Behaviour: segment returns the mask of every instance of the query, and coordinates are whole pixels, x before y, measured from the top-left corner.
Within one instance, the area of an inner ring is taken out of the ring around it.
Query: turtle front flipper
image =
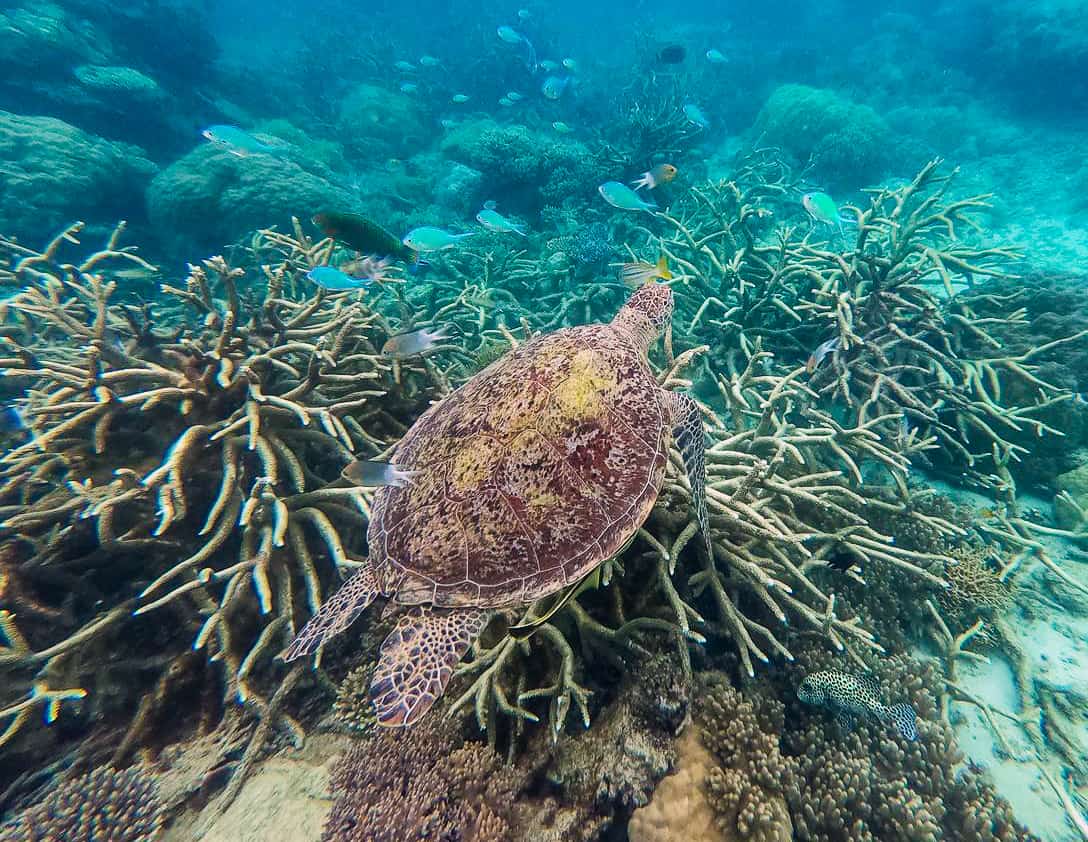
[[[366,565],[352,575],[302,628],[283,655],[284,661],[290,661],[318,650],[328,641],[348,628],[358,616],[381,593],[370,565]]]
[[[409,726],[425,714],[443,693],[456,665],[488,622],[492,612],[473,608],[443,609],[420,607],[400,617],[396,625],[381,646],[379,661],[369,690],[379,724],[386,726]]]
[[[671,391],[667,393],[672,420],[674,437],[678,448],[682,456],[691,491],[692,503],[704,540],[707,553],[712,557],[706,496],[705,447],[705,432],[700,410],[694,400],[686,394]]]

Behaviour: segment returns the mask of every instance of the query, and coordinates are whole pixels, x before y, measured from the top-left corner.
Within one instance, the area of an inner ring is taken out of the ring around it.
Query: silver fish
[[[345,467],[342,472],[342,477],[357,486],[370,487],[405,487],[420,471],[401,469],[391,463],[370,460],[356,460]]]

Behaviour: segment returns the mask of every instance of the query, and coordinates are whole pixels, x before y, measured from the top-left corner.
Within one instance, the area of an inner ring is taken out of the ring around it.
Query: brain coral
[[[503,126],[487,119],[463,123],[451,130],[442,143],[442,151],[445,156],[483,173],[483,190],[489,197],[509,200],[504,204],[521,213],[536,212],[544,204],[557,205],[568,199],[591,199],[603,175],[595,157],[587,147],[574,141],[559,141],[521,125]]]
[[[777,88],[764,105],[756,120],[753,132],[769,144],[783,148],[803,163],[811,158],[816,166],[814,174],[833,190],[857,189],[878,180],[893,157],[890,151],[893,135],[882,117],[867,105],[859,105],[833,91],[788,83]]]
[[[130,218],[142,192],[157,170],[138,147],[105,140],[57,119],[19,115],[0,111],[0,161],[4,161],[0,189],[0,231],[26,238],[41,238],[43,230],[57,229],[77,219],[92,222],[115,222],[117,218]]]
[[[161,172],[151,183],[146,192],[148,214],[164,246],[191,255],[218,249],[254,230],[271,224],[288,225],[292,215],[307,218],[319,208],[327,206],[350,209],[355,203],[347,190],[332,183],[333,176],[327,167],[313,162],[302,164],[285,155],[257,154],[239,157],[204,143]]]
[[[422,106],[410,96],[368,84],[363,84],[354,88],[339,104],[338,134],[346,149],[364,162],[378,163],[392,156],[404,158],[421,149],[438,131],[437,121],[429,120]]]
[[[84,62],[103,61],[110,52],[109,41],[103,38],[102,33],[72,15],[57,3],[32,2],[16,3],[0,11],[0,30],[4,35],[4,48],[0,52],[0,69],[23,77],[40,68],[44,70]]]

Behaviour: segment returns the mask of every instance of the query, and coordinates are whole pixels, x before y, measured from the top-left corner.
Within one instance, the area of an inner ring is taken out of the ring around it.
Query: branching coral
[[[972,213],[986,206],[986,196],[951,198],[951,177],[940,173],[938,160],[928,164],[908,186],[874,191],[868,207],[851,210],[856,221],[840,252],[793,227],[779,230],[775,243],[756,238],[752,228],[760,217],[789,211],[790,178],[770,165],[767,150],[744,161],[735,180],[691,192],[691,197],[661,217],[672,230],[659,243],[686,275],[678,289],[684,319],[695,341],[711,341],[706,370],[712,376],[727,366],[736,342],[748,354],[760,336],[782,362],[806,362],[803,380],[818,397],[846,409],[857,426],[867,425],[887,440],[904,439],[899,449],[910,455],[940,446],[939,460],[966,467],[972,480],[1012,503],[1016,487],[1007,466],[1026,452],[1017,435],[1059,436],[1063,433],[1039,418],[1049,407],[1069,399],[1069,393],[1038,378],[1033,361],[1056,348],[1081,339],[1083,334],[1059,338],[1017,354],[1003,354],[992,332],[1024,318],[1018,309],[979,317],[977,308],[994,304],[985,293],[955,295],[954,283],[1006,275],[1005,265],[1017,255],[1012,249],[976,243],[964,234],[978,229]],[[651,244],[659,239],[644,229]]]
[[[292,236],[268,231],[257,243],[273,261],[260,269],[264,288],[242,287],[243,273],[217,257],[191,268],[185,288],[164,287],[163,294],[196,312],[195,327],[154,328],[154,313],[115,301],[116,283],[109,278],[109,264],[140,259],[117,244],[118,229],[105,248],[79,263],[62,262],[61,247],[76,241],[80,226],[72,226],[40,254],[23,249],[8,271],[28,287],[4,304],[9,324],[3,350],[5,375],[32,383],[26,405],[30,437],[0,459],[0,528],[17,576],[68,586],[64,623],[16,600],[4,614],[0,668],[14,676],[0,698],[10,739],[27,710],[100,689],[99,648],[129,628],[174,659],[195,648],[221,668],[225,700],[243,703],[267,728],[285,727],[298,740],[302,728],[282,710],[284,697],[301,672],[272,666],[273,657],[337,579],[356,565],[368,504],[363,491],[338,480],[340,469],[357,454],[382,452],[429,400],[447,388],[426,362],[391,366],[377,352],[390,332],[382,317],[351,294],[308,293],[297,280],[307,269],[329,259],[330,242],[314,243],[297,228]],[[141,620],[166,614],[175,618],[174,632],[152,631]],[[145,728],[149,712],[142,707],[131,728]]]
[[[102,767],[88,774],[67,780],[38,803],[24,810],[9,823],[0,826],[0,841],[5,842],[41,842],[84,839],[105,842],[152,842],[160,838],[165,816],[158,798],[156,786],[148,771],[136,766],[119,771],[109,767]]]

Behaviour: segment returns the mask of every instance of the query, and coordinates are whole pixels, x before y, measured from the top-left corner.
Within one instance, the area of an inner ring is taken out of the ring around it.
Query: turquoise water
[[[934,4],[548,4],[144,3],[14,0],[0,14],[0,840],[250,840],[1072,840],[1088,837],[1088,409],[1087,7],[1077,0]]]

